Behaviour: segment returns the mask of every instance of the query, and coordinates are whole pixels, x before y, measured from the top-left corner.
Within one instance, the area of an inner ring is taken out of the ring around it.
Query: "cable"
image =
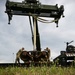
[[[34,18],[43,23],[52,23],[58,21],[60,19],[51,20],[51,21],[44,19],[40,18],[36,15],[34,15],[30,13],[28,14],[34,17]]]
[[[43,23],[52,23],[58,21],[58,19],[49,21],[45,21],[38,18],[37,19],[37,20]]]

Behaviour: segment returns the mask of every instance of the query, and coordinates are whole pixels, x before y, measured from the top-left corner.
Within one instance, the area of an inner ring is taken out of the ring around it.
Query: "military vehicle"
[[[50,23],[54,22],[56,23],[56,27],[58,27],[58,22],[62,15],[62,17],[64,17],[63,13],[64,11],[64,7],[62,4],[59,8],[58,5],[59,4],[51,5],[46,5],[42,4],[37,0],[25,0],[21,2],[15,2],[7,0],[6,3],[6,9],[5,13],[7,13],[8,17],[8,22],[9,20],[8,24],[10,24],[11,19],[12,21],[12,16],[15,15],[24,16],[28,16],[29,18],[30,24],[32,35],[33,49],[33,51],[31,51],[32,49],[30,51],[26,51],[22,52],[21,57],[20,55],[21,59],[25,62],[24,63],[28,62],[26,63],[34,63],[34,65],[38,65],[36,64],[43,62],[41,63],[46,63],[44,62],[48,63],[50,62],[49,59],[49,51],[45,50],[46,51],[41,51],[40,37],[38,29],[38,21],[45,23],[50,21],[40,18],[41,17],[47,17],[55,19],[50,22]],[[32,26],[31,18],[31,16],[33,20],[33,24]]]
[[[57,66],[61,65],[62,66],[70,66],[75,65],[75,46],[71,45],[68,45],[74,41],[70,41],[72,42],[66,42],[66,51],[61,51],[59,56],[57,57],[53,60],[54,62],[54,64],[55,62]]]

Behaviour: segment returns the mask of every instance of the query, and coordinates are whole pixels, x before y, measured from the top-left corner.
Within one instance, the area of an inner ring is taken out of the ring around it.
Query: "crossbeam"
[[[64,6],[62,4],[59,9],[57,4],[55,5],[43,5],[39,3],[38,4],[32,3],[18,2],[11,2],[8,0],[7,0],[6,5],[6,11],[5,11],[8,15],[10,21],[12,19],[12,15],[19,15],[23,16],[21,15],[26,16],[33,16],[29,14],[32,13],[32,14],[37,16],[40,17],[48,17],[56,19],[60,19],[63,14],[64,10]],[[57,23],[57,22],[56,21],[56,23]]]

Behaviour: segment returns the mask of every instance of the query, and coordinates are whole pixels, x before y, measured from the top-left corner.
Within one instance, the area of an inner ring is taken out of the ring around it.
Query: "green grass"
[[[0,68],[0,75],[75,75],[75,68],[73,67],[66,67],[68,68],[64,67],[66,68],[57,67],[53,66],[54,67],[49,67],[43,66],[45,67],[31,67],[27,68],[17,67],[8,67],[4,69],[5,68]]]

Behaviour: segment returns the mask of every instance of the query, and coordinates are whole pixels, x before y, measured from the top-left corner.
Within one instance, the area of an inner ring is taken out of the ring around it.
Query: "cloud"
[[[11,23],[11,25],[8,25],[8,18],[6,13],[4,13],[5,9],[5,6],[6,0],[1,0],[0,5],[0,11],[1,9],[0,14],[0,61],[5,62],[13,62],[13,52],[14,54],[14,58],[15,60],[15,55],[18,50],[22,47],[25,47],[26,50],[31,50],[33,49],[32,40],[31,32],[29,22],[29,18],[26,16],[13,16]],[[42,50],[47,47],[49,47],[51,50],[51,57],[54,58],[59,55],[61,50],[65,50],[66,46],[66,44],[64,42],[70,41],[75,39],[75,27],[74,23],[75,15],[74,16],[75,11],[74,6],[75,8],[75,1],[73,0],[40,0],[41,3],[44,4],[54,5],[57,4],[60,6],[60,5],[64,5],[65,10],[64,12],[65,18],[61,18],[59,22],[59,26],[60,27],[56,28],[56,24],[55,23],[45,24],[38,22],[39,31],[40,35],[41,46]],[[20,2],[23,0],[17,0],[15,1],[20,1]],[[44,18],[50,20],[52,19],[46,18]],[[74,43],[71,44],[75,45],[75,41]],[[14,1],[16,0],[12,0],[10,1]]]

